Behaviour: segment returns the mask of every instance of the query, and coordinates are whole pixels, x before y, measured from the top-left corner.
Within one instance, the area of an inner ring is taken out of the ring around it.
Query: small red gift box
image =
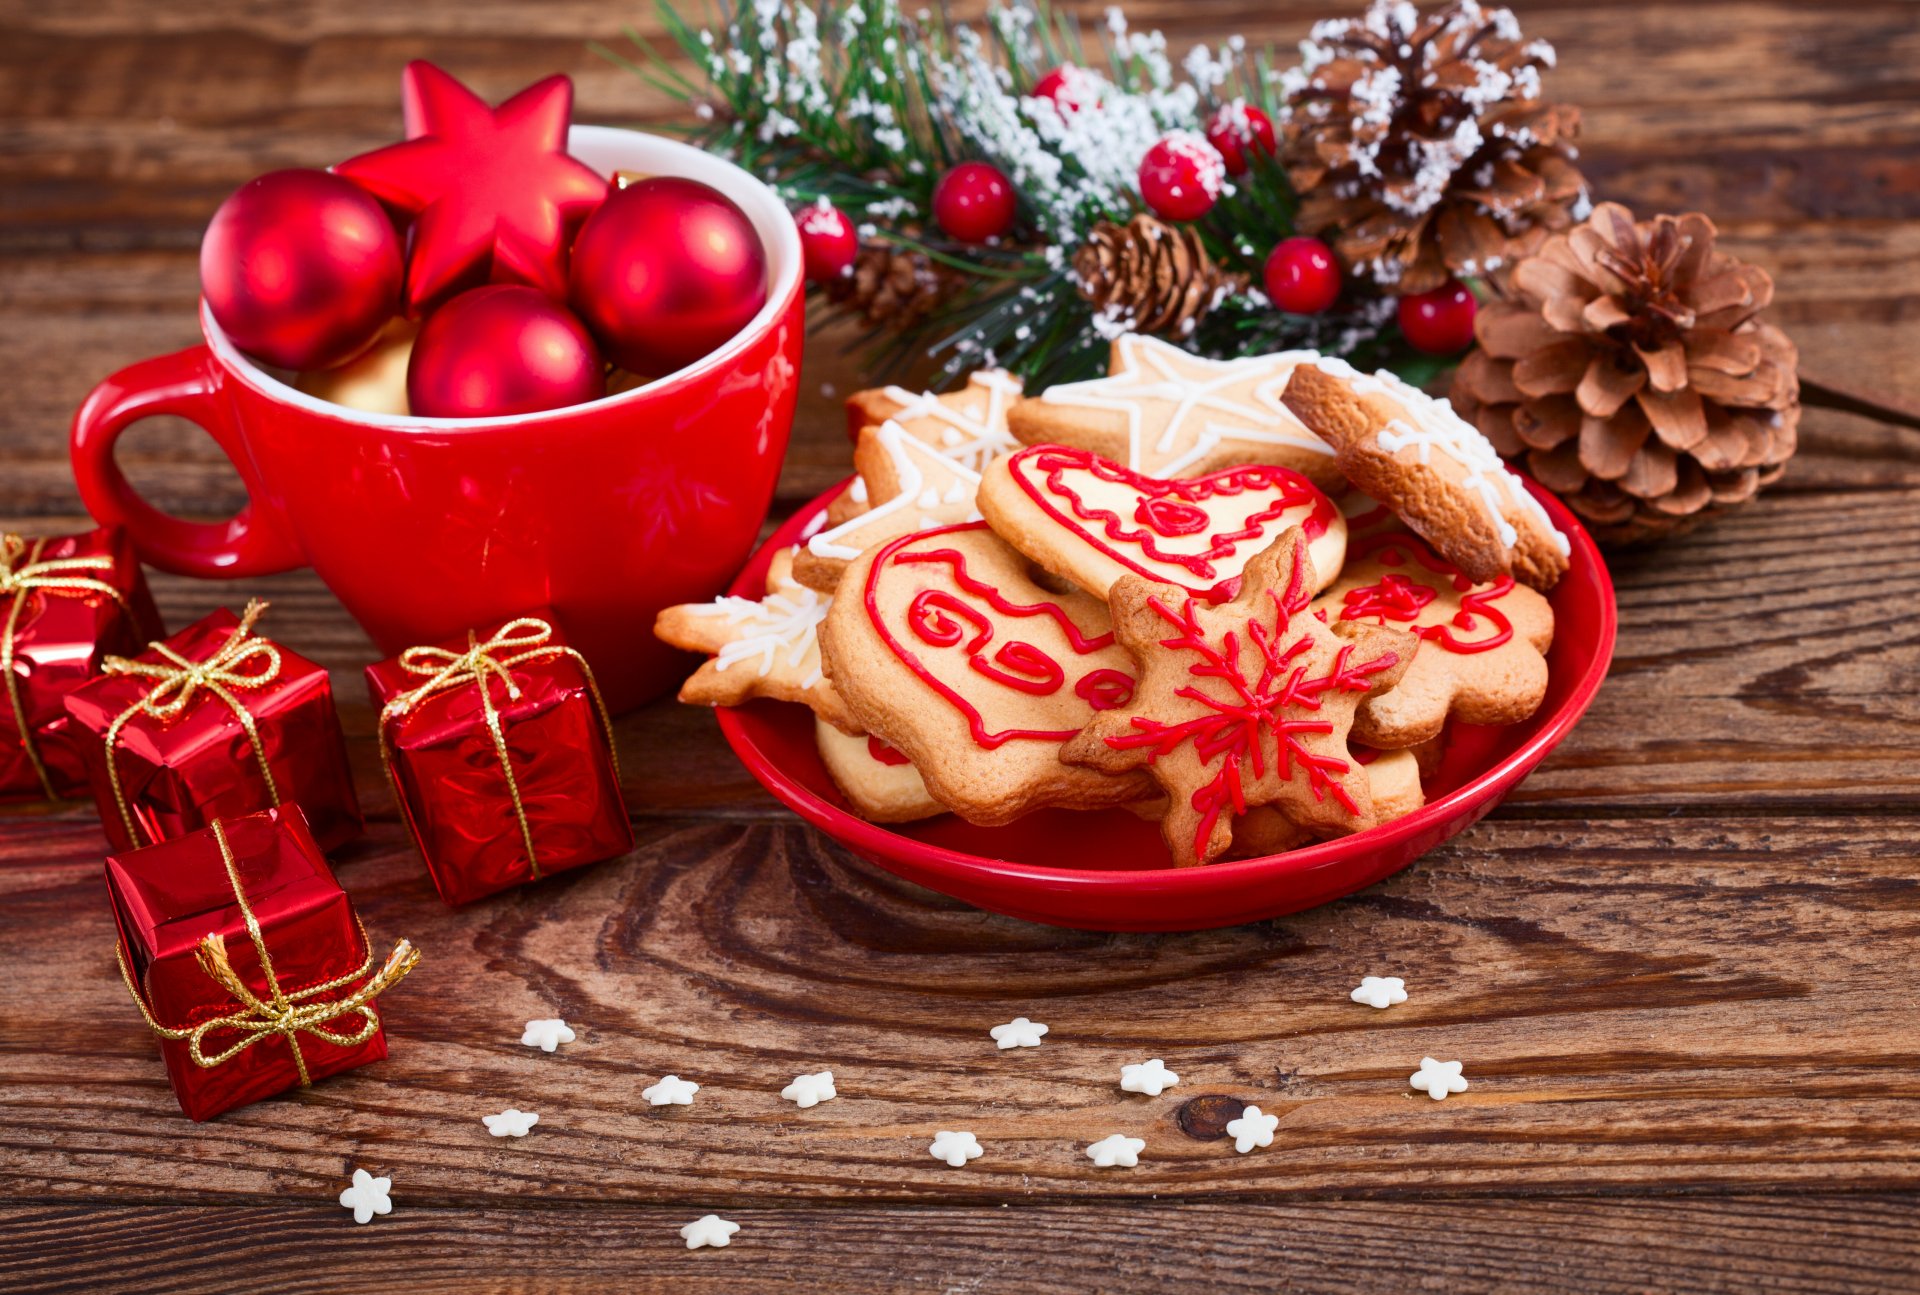
[[[95,676],[105,655],[135,651],[164,632],[128,536],[119,528],[103,528],[79,535],[38,539],[0,534],[0,673],[7,694],[0,702],[0,802],[67,797],[88,785],[81,751],[67,740],[71,722],[63,704],[66,695]]]
[[[146,1023],[159,1037],[169,1079],[184,1112],[196,1121],[383,1058],[388,1046],[373,1000],[415,966],[419,954],[403,939],[381,963],[295,805],[230,820],[155,846],[109,857],[105,873],[118,927],[121,970]]]
[[[455,906],[530,880],[623,854],[633,846],[632,830],[620,791],[610,723],[588,665],[543,615],[516,618],[479,635],[413,648],[366,669],[370,690],[382,709],[379,725],[382,756],[404,815],[443,901]]]
[[[252,632],[267,604],[255,601],[239,619],[223,608],[133,659],[106,659],[101,677],[69,694],[66,705],[77,727],[70,740],[83,750],[104,827],[117,850],[173,839],[221,818],[230,818],[297,801],[323,849],[334,849],[364,830],[328,675],[323,668]]]

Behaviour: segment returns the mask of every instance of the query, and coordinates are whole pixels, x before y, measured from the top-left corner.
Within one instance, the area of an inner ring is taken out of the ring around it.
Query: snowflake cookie
[[[1410,1077],[1409,1083],[1412,1088],[1426,1092],[1434,1101],[1442,1100],[1450,1093],[1465,1092],[1470,1085],[1462,1075],[1463,1063],[1459,1061],[1441,1062],[1426,1056],[1421,1062],[1419,1069]]]
[[[858,725],[822,669],[817,631],[831,600],[793,579],[794,550],[777,553],[768,569],[765,597],[758,600],[728,596],[708,603],[675,605],[658,613],[654,634],[671,646],[710,654],[710,659],[685,681],[678,696],[683,703],[729,707],[759,697],[803,703],[821,718],[847,732],[858,732]]]
[[[563,1019],[550,1018],[527,1021],[521,1040],[523,1045],[539,1048],[546,1053],[553,1053],[560,1045],[575,1042],[576,1034]]]
[[[940,1131],[928,1149],[932,1157],[954,1167],[963,1167],[970,1161],[984,1155],[983,1149],[971,1131]]]
[[[1313,579],[1305,534],[1296,526],[1247,564],[1239,592],[1231,602],[1212,606],[1177,588],[1128,576],[1111,593],[1115,635],[1135,657],[1142,675],[1139,688],[1129,704],[1100,712],[1061,752],[1062,761],[1116,773],[1145,767],[1170,797],[1161,827],[1176,867],[1209,863],[1226,852],[1233,842],[1234,819],[1254,806],[1271,805],[1297,826],[1323,836],[1364,830],[1376,821],[1368,779],[1354,763],[1346,742],[1355,709],[1368,692],[1389,688],[1402,676],[1420,641],[1402,631],[1348,623],[1330,627],[1307,612]]]
[[[1431,398],[1385,371],[1368,376],[1335,359],[1321,359],[1294,368],[1283,398],[1288,408],[1337,450],[1339,466],[1358,489],[1383,502],[1473,582],[1485,582],[1510,574],[1537,589],[1550,589],[1567,569],[1571,543],[1480,431],[1459,417],[1444,399]]]
[[[391,1212],[392,1204],[390,1196],[391,1178],[373,1176],[365,1169],[354,1169],[351,1185],[339,1194],[339,1204],[353,1212],[354,1222],[366,1225],[375,1215],[385,1215]]]
[[[740,1225],[714,1214],[708,1214],[679,1228],[679,1233],[689,1250],[705,1247],[724,1248],[730,1245],[732,1238],[740,1229]]]
[[[1097,1168],[1123,1167],[1128,1168],[1137,1166],[1139,1154],[1145,1147],[1145,1140],[1116,1133],[1087,1146],[1085,1152]]]

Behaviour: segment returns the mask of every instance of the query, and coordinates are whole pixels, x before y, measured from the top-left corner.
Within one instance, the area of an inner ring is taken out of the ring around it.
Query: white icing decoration
[[[927,483],[929,472],[947,472],[955,478],[947,493],[952,504],[972,501],[981,476],[959,460],[919,440],[891,420],[878,427],[877,435],[900,484],[899,492],[890,499],[845,522],[809,538],[808,549],[819,557],[852,561],[867,547],[856,539],[866,528],[878,528],[890,518],[914,508],[937,508],[942,503],[940,491]],[[946,520],[922,518],[918,530],[946,524]]]
[[[974,1134],[969,1131],[939,1131],[928,1149],[933,1158],[956,1168],[963,1167],[971,1160],[979,1158],[984,1152]]]
[[[1225,1132],[1234,1139],[1236,1152],[1246,1155],[1256,1148],[1264,1148],[1272,1145],[1279,1120],[1279,1115],[1263,1112],[1256,1104],[1245,1107],[1241,1116],[1225,1124]]]
[[[799,1075],[781,1091],[781,1096],[804,1109],[837,1097],[833,1075],[830,1069],[815,1073]]]
[[[744,661],[758,660],[758,676],[767,677],[783,653],[788,666],[799,667],[809,654],[817,654],[817,630],[830,608],[831,598],[789,581],[759,601],[730,595],[688,609],[698,616],[725,616],[728,627],[752,625],[754,632],[724,644],[715,657],[716,670],[724,671]],[[818,661],[800,686],[810,689],[823,678]]]
[[[374,1177],[364,1169],[355,1169],[349,1187],[341,1191],[338,1199],[341,1206],[351,1210],[356,1224],[367,1224],[375,1215],[385,1215],[391,1212],[392,1204],[390,1196],[391,1177]]]
[[[493,1137],[524,1138],[539,1119],[538,1113],[521,1111],[511,1107],[497,1114],[484,1116],[481,1120]]]
[[[1142,1063],[1123,1064],[1120,1085],[1123,1091],[1159,1096],[1166,1088],[1178,1085],[1180,1075],[1168,1069],[1162,1059],[1154,1058]]]
[[[977,476],[992,459],[1019,447],[1007,429],[1006,414],[1012,399],[1022,392],[1020,380],[1000,370],[983,370],[969,376],[968,389],[987,392],[987,408],[979,418],[943,402],[937,394],[929,392],[916,393],[893,385],[882,389],[885,396],[900,406],[889,421],[903,423],[927,418],[945,424],[939,433],[944,455]]]
[[[1404,983],[1402,977],[1388,977],[1364,976],[1360,985],[1350,992],[1351,1001],[1368,1005],[1376,1009],[1384,1009],[1407,1000]]]
[[[989,1032],[1001,1050],[1019,1047],[1041,1047],[1042,1037],[1050,1031],[1047,1025],[1031,1021],[1023,1015],[1010,1022],[992,1027]]]
[[[561,1044],[575,1042],[576,1034],[562,1018],[549,1018],[527,1021],[520,1043],[526,1046],[537,1047],[548,1053],[553,1053]]]
[[[1137,1167],[1139,1154],[1145,1147],[1145,1140],[1116,1133],[1086,1147],[1086,1153],[1096,1167]]]
[[[1417,1090],[1425,1091],[1435,1100],[1442,1100],[1450,1093],[1465,1092],[1470,1083],[1462,1076],[1463,1063],[1459,1061],[1441,1062],[1431,1057],[1424,1057],[1419,1068],[1409,1079],[1410,1086]]]
[[[724,1248],[730,1245],[733,1235],[740,1230],[740,1225],[714,1214],[708,1214],[680,1228],[679,1232],[689,1250],[705,1247]]]
[[[684,1080],[673,1074],[668,1074],[655,1084],[643,1089],[641,1097],[652,1106],[673,1105],[690,1106],[700,1086],[696,1083]]]

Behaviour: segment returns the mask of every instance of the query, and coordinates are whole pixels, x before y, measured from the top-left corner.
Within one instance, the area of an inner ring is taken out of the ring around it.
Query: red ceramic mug
[[[654,616],[664,605],[712,598],[746,559],[766,513],[786,449],[797,393],[804,325],[801,253],[794,222],[776,194],[741,169],[687,145],[626,130],[578,125],[569,136],[572,154],[599,170],[681,175],[710,184],[741,205],[766,245],[769,268],[769,302],[738,336],[691,366],[639,388],[571,408],[491,419],[434,419],[363,413],[301,393],[241,354],[201,305],[204,345],[131,365],[98,385],[75,416],[70,452],[82,499],[96,520],[125,526],[144,560],[169,572],[208,578],[245,578],[311,565],[386,654],[534,607],[550,607],[571,641],[590,659],[609,705],[621,710],[666,690],[682,671],[680,661],[651,635]],[[132,422],[165,413],[199,423],[229,456],[247,488],[250,502],[224,523],[195,523],[163,514],[140,497],[114,462],[113,443]]]

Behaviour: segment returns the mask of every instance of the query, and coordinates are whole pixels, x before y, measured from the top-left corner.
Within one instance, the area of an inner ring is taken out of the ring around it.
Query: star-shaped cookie
[[[977,518],[976,497],[980,474],[908,432],[895,421],[862,430],[854,461],[869,504],[866,510],[810,538],[795,558],[794,575],[799,582],[822,593],[834,593],[847,566],[863,552],[900,536]]]
[[[1025,444],[1058,443],[1088,449],[1152,478],[1196,476],[1227,467],[1246,464],[1275,464],[1297,470],[1326,491],[1345,488],[1331,448],[1287,409],[1280,397],[1295,366],[1317,357],[1311,352],[1285,352],[1221,361],[1203,359],[1155,338],[1130,333],[1113,341],[1109,377],[1053,386],[1037,397],[1021,399],[1008,415],[1012,434]]]
[[[681,687],[679,701],[710,706],[734,706],[759,697],[806,704],[821,718],[845,731],[859,733],[859,725],[822,669],[817,632],[831,600],[795,582],[792,573],[795,551],[776,553],[768,572],[765,597],[759,600],[728,596],[709,603],[676,605],[662,610],[655,623],[655,636],[673,646],[712,655]]]
[[[893,421],[911,436],[936,449],[975,473],[981,472],[989,461],[1017,447],[1006,422],[1009,409],[1023,391],[1019,378],[1000,370],[984,370],[971,373],[965,386],[948,393],[914,392],[894,385],[855,392],[847,401],[850,426],[855,435],[866,427]]]
[[[1234,818],[1256,805],[1275,805],[1290,821],[1319,835],[1338,835],[1372,826],[1376,818],[1367,779],[1348,754],[1347,739],[1355,708],[1371,691],[1389,689],[1405,671],[1420,641],[1402,631],[1346,622],[1330,628],[1309,611],[1314,578],[1305,534],[1296,526],[1246,565],[1239,594],[1229,603],[1210,605],[1176,587],[1124,576],[1109,593],[1115,635],[1139,664],[1140,682],[1129,704],[1099,713],[1060,753],[1064,762],[1116,773],[1146,768],[1170,797],[1162,829],[1176,867],[1210,863],[1232,846]]]
[[[1370,694],[1357,711],[1353,731],[1355,740],[1390,750],[1413,746],[1438,736],[1449,717],[1471,724],[1510,724],[1528,718],[1541,703],[1548,683],[1547,651],[1553,639],[1554,615],[1546,598],[1505,575],[1476,584],[1411,534],[1380,534],[1358,545],[1335,583],[1314,607],[1331,621],[1399,627],[1419,636],[1425,645],[1391,691]]]
[[[1540,591],[1550,589],[1567,569],[1572,546],[1518,476],[1509,470],[1485,436],[1454,413],[1447,400],[1430,397],[1385,371],[1365,376],[1339,360],[1323,358],[1294,368],[1283,395],[1287,407],[1337,450],[1338,466],[1357,488],[1385,504],[1439,553],[1472,579],[1485,582],[1510,573]]]

